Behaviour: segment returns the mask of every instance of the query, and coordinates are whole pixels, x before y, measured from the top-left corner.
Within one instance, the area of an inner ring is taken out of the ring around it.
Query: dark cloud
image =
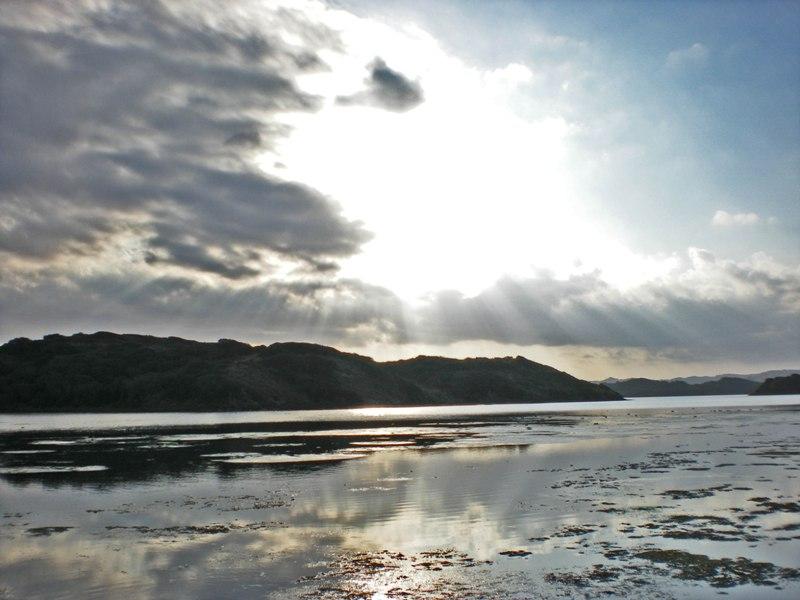
[[[236,260],[227,260],[215,257],[205,248],[196,244],[182,243],[170,238],[159,238],[151,241],[151,248],[157,249],[147,251],[145,255],[145,263],[150,264],[167,263],[192,268],[202,272],[213,273],[231,279],[237,279],[256,276],[264,271],[263,267],[257,268],[249,267]],[[256,254],[249,257],[254,262],[260,257]]]
[[[320,100],[298,89],[293,78],[304,71],[325,67],[316,52],[323,47],[335,47],[335,36],[323,27],[305,22],[299,15],[282,10],[271,14],[271,37],[246,23],[212,19],[213,5],[121,0],[109,3],[15,2],[6,6],[0,33],[0,206],[4,214],[0,251],[29,259],[50,260],[70,254],[99,252],[116,234],[134,232],[143,239],[151,265],[166,263],[237,279],[262,272],[256,257],[272,254],[294,261],[329,264],[356,252],[368,236],[359,223],[346,220],[335,203],[309,187],[264,175],[248,162],[253,148],[269,149],[288,130],[275,120],[284,111],[314,111]],[[289,30],[308,43],[301,49],[285,45],[278,33]]]
[[[232,145],[247,146],[256,148],[262,146],[262,140],[260,132],[256,130],[250,130],[236,133],[226,140],[226,145]]]
[[[380,107],[390,111],[403,112],[410,110],[424,101],[423,89],[419,83],[409,79],[401,73],[392,69],[380,58],[376,58],[368,67],[370,73],[365,81],[366,89],[350,96],[341,96],[337,97],[337,103],[344,105],[364,104]]]

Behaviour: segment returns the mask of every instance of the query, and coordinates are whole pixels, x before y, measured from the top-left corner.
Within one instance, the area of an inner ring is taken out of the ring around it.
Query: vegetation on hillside
[[[800,374],[794,374],[784,377],[769,378],[754,391],[751,395],[773,395],[800,394]]]
[[[298,343],[278,343],[267,346],[252,346],[231,340],[205,343],[181,339],[101,332],[93,334],[49,335],[40,340],[17,338],[0,347],[0,412],[212,411],[316,409],[408,405],[571,401],[619,399],[619,394],[604,386],[582,381],[555,369],[520,358],[469,359],[461,360],[426,357],[381,364],[369,358],[314,344]]]

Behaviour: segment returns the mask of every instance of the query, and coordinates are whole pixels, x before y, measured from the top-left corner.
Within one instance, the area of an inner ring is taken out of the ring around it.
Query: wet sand
[[[257,423],[243,420],[214,425],[211,417],[174,417],[169,426],[104,422],[105,429],[85,429],[70,416],[66,431],[52,417],[44,430],[25,417],[4,417],[0,445],[0,598],[367,598],[594,598],[598,596],[644,598],[794,598],[800,593],[800,396],[772,406],[726,406],[700,398],[671,405],[669,399],[551,412],[508,412],[508,407],[475,411],[337,412],[326,419],[290,418]]]

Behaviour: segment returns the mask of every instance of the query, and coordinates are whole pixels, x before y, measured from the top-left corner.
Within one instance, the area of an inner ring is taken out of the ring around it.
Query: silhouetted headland
[[[769,378],[758,387],[751,395],[773,395],[800,394],[800,374],[794,374],[784,377]]]
[[[402,406],[616,400],[623,398],[605,385],[591,383],[522,357],[453,359],[425,356],[393,362],[377,362],[370,358],[320,345],[304,343],[276,343],[269,346],[253,346],[225,338],[213,344],[176,338],[100,332],[92,334],[48,335],[39,341],[20,337],[0,346],[0,412],[115,412],[279,410],[347,408],[373,406]]]

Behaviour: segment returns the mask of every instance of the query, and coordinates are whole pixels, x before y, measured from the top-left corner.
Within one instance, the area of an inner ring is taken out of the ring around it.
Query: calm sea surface
[[[0,598],[310,598],[385,599],[622,597],[643,598],[798,598],[800,587],[800,396],[644,398],[621,402],[282,412],[45,415],[0,415]]]

